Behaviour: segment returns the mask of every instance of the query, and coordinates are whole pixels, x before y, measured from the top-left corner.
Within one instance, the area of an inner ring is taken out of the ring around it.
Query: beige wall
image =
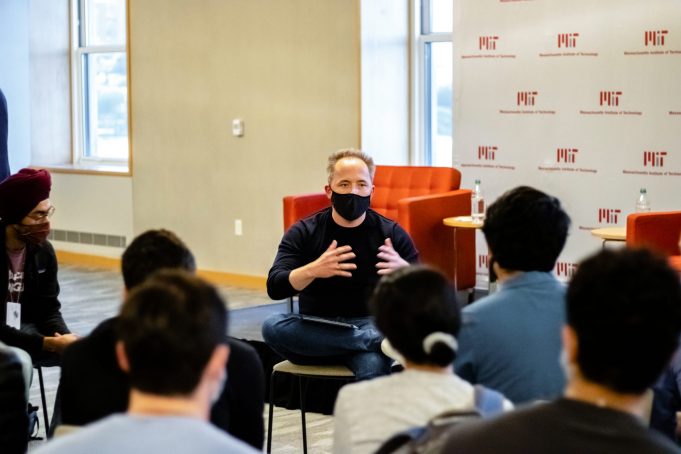
[[[200,268],[243,274],[264,275],[270,266],[282,233],[282,197],[287,194],[321,190],[325,181],[324,168],[326,155],[340,147],[359,146],[360,103],[359,4],[353,0],[130,0],[132,135],[134,160],[132,185],[134,233],[159,226],[175,230],[196,253]],[[240,118],[245,121],[245,137],[238,138],[231,136],[231,119]],[[243,236],[234,236],[234,219],[243,220]]]
[[[60,173],[52,171],[52,189],[50,199],[57,209],[51,222],[54,228],[62,230],[124,236],[129,244],[133,237],[132,206],[132,179],[127,177]],[[55,248],[63,251],[119,258],[123,250],[122,248],[97,246],[68,242],[53,241]]]

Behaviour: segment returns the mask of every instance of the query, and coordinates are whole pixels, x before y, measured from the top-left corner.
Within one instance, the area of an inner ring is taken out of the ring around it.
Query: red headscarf
[[[42,201],[49,198],[51,186],[51,177],[49,171],[42,169],[38,170],[36,169],[24,168],[17,173],[10,176],[0,183],[0,221],[6,225],[20,223],[23,218],[27,215]]]

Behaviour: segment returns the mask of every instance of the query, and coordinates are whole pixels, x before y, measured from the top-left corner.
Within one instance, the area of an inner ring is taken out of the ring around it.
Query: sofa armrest
[[[438,268],[461,289],[475,287],[475,231],[471,229],[457,229],[455,236],[454,229],[443,224],[443,219],[449,217],[470,215],[471,209],[471,190],[461,189],[444,193],[400,199],[398,203],[398,222],[410,235],[420,253],[421,262]]]
[[[627,218],[627,229],[626,240],[627,246],[631,247],[642,246],[654,249],[658,252],[668,256],[679,255],[680,251],[679,246],[679,241],[681,233],[681,211],[675,211],[673,212],[660,212],[640,213],[630,214]]]
[[[320,210],[330,206],[330,202],[325,193],[314,193],[310,194],[302,194],[283,197],[284,219],[284,230],[286,231],[292,225],[299,220]]]
[[[681,274],[681,255],[677,255],[675,256],[670,256],[668,260],[671,267],[675,270]]]

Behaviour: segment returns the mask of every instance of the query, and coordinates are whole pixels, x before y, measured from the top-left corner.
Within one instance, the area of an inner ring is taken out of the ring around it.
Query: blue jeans
[[[32,381],[33,373],[33,366],[31,358],[29,354],[25,351],[19,348],[7,345],[1,342],[0,343],[0,351],[7,353],[11,353],[15,354],[18,358],[21,364],[22,368],[22,374],[24,379],[25,391],[25,396],[27,401],[28,401],[30,386]]]
[[[267,318],[263,323],[262,332],[265,342],[280,355],[293,363],[304,365],[343,364],[353,371],[358,380],[389,374],[392,360],[381,353],[380,344],[384,337],[375,327],[370,317],[348,318],[335,318],[335,320],[347,322],[357,326],[357,329],[329,326],[300,320],[299,314],[277,314]]]

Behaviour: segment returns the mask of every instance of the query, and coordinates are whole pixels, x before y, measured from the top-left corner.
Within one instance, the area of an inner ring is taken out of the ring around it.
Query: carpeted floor
[[[66,265],[60,268],[59,278],[61,290],[62,313],[71,330],[78,335],[85,336],[101,321],[116,314],[119,308],[123,293],[123,282],[117,271]],[[265,317],[271,313],[287,311],[286,302],[274,302],[269,299],[264,291],[259,291],[225,286],[220,288],[221,293],[228,302],[230,313],[230,335],[238,338],[250,340],[262,340],[260,333],[260,325]],[[273,453],[295,453],[302,452],[300,414],[298,410],[288,410],[276,407],[274,419]],[[310,453],[325,453],[331,451],[332,431],[332,417],[313,413],[307,413],[307,426],[308,446]],[[59,375],[59,367],[43,369],[48,412],[51,418]],[[35,405],[40,405],[40,391],[36,372],[31,389],[30,402]],[[42,445],[45,441],[32,441],[29,445],[29,452]],[[42,408],[39,412],[41,427],[39,435],[44,437],[44,430],[42,418]],[[265,413],[265,428],[267,425],[267,407]]]

